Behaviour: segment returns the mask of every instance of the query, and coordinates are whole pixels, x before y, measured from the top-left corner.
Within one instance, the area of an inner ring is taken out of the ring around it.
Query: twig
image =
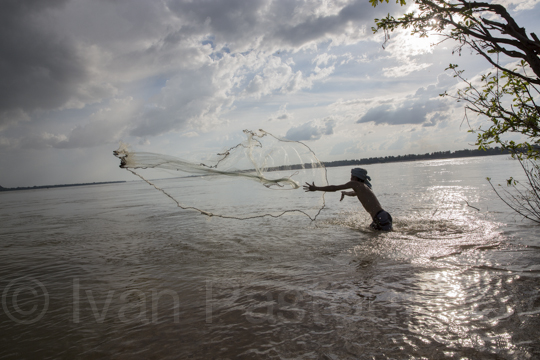
[[[480,209],[479,209],[475,207],[470,205],[466,199],[463,198],[461,199],[467,203],[467,207],[468,206],[474,209],[475,209],[480,212]]]

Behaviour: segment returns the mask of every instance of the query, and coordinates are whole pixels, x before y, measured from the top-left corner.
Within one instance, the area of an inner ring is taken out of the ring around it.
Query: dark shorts
[[[391,215],[387,212],[383,210],[382,210],[377,213],[373,219],[373,221],[370,226],[372,229],[386,231],[391,231],[393,230],[392,223],[392,219]]]

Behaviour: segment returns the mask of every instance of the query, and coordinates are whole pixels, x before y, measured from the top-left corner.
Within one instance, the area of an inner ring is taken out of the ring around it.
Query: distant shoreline
[[[476,157],[500,155],[511,155],[510,151],[496,147],[491,149],[481,150],[477,149],[469,150],[445,151],[421,154],[415,154],[392,156],[358,159],[360,160],[341,160],[326,162],[322,162],[325,167],[350,166],[351,165],[364,165],[386,163],[430,160],[438,160],[456,158]]]
[[[472,150],[445,151],[421,154],[415,154],[392,156],[359,159],[353,160],[341,160],[325,162],[320,162],[326,167],[333,167],[359,165],[364,165],[388,163],[417,161],[430,160],[440,160],[445,159],[487,156],[502,155],[511,155],[511,153],[498,147],[484,150],[480,150],[476,149]],[[81,186],[97,185],[123,183],[127,181],[110,181],[106,182],[101,182],[55,185],[49,185],[28,187],[6,188],[0,187],[0,192],[7,191],[29,190]],[[310,168],[313,164],[307,164],[299,165],[291,165],[266,169],[269,171],[274,171],[295,169],[304,168]]]
[[[379,164],[401,162],[421,161],[432,160],[440,160],[456,158],[476,157],[502,155],[512,155],[509,151],[497,147],[492,149],[482,150],[471,150],[445,151],[422,154],[415,154],[369,158],[353,160],[341,160],[325,162],[321,161],[325,168],[333,167],[365,165]],[[319,167],[318,164],[306,163],[304,164],[300,164],[272,167],[267,169],[267,171],[282,171],[304,169],[309,169],[313,167]]]
[[[127,181],[109,181],[108,182],[104,182],[82,183],[72,184],[50,185],[36,186],[30,187],[26,187],[8,188],[4,188],[0,186],[0,192],[7,191],[31,190],[40,189],[48,189],[53,188],[72,187],[80,186],[101,185],[106,184],[123,183]]]

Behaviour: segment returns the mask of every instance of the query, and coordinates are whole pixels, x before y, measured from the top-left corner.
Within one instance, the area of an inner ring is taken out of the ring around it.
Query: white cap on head
[[[371,189],[372,187],[371,183],[368,181],[372,179],[367,175],[367,170],[366,170],[362,168],[355,168],[351,170],[352,177],[353,175],[361,180]]]

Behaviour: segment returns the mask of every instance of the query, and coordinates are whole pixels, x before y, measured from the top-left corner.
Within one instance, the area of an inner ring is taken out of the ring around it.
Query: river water
[[[3,298],[0,313],[0,359],[68,358],[76,359],[532,359],[540,358],[540,227],[518,217],[497,198],[485,178],[501,183],[510,175],[520,176],[520,164],[504,156],[370,165],[366,166],[381,204],[394,218],[394,232],[384,233],[369,230],[370,219],[354,197],[339,203],[339,194],[326,193],[326,206],[316,221],[297,215],[241,221],[207,217],[197,212],[179,209],[171,200],[142,181],[105,185],[0,193],[0,290]],[[349,180],[350,168],[328,168],[329,183],[340,184]],[[189,189],[203,200],[218,196],[203,180]],[[264,204],[253,202],[258,212]]]

